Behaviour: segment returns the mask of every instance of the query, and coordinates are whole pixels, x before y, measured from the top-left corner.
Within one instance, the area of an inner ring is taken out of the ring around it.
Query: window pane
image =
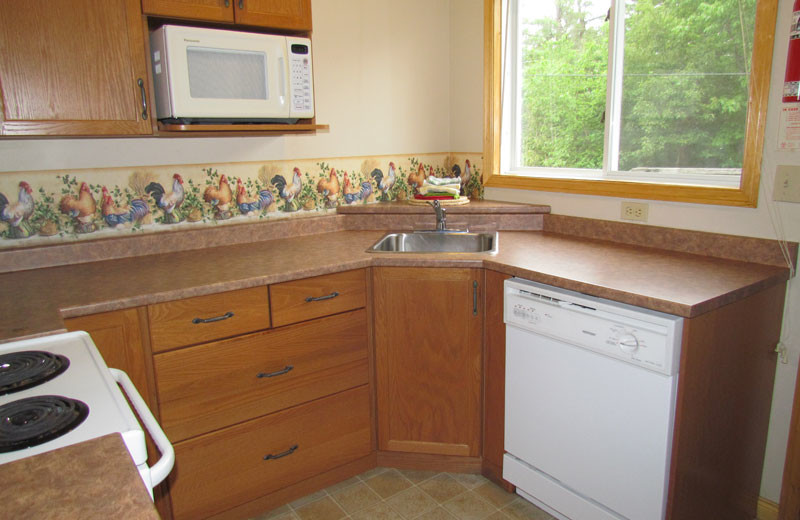
[[[520,25],[520,108],[519,165],[526,167],[603,168],[604,125],[608,63],[608,25],[606,18],[611,0],[520,0],[518,18]]]
[[[668,174],[686,168],[741,168],[743,152],[756,0],[626,0],[622,112],[619,164],[621,170],[649,169]],[[728,172],[738,176],[738,170]]]

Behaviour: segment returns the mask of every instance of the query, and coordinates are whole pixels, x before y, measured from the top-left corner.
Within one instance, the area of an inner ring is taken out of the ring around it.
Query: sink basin
[[[479,253],[486,252],[493,253],[497,251],[498,238],[496,233],[479,233],[436,231],[419,231],[413,232],[391,233],[387,234],[369,248],[367,252],[432,253]]]

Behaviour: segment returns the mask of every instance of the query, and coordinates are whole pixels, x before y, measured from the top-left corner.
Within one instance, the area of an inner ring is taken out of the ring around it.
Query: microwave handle
[[[281,101],[285,100],[286,94],[286,76],[285,61],[283,57],[279,57],[278,61],[280,73],[279,83],[280,87],[280,91]]]

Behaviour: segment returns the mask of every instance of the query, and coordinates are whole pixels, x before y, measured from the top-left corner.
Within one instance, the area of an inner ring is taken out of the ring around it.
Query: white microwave
[[[157,118],[165,122],[185,124],[198,123],[228,123],[247,122],[296,123],[298,119],[314,117],[314,104],[311,47],[311,41],[306,38],[170,25],[164,25],[150,34]]]

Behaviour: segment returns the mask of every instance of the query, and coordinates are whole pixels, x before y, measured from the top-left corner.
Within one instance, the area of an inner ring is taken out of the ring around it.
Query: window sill
[[[508,175],[489,175],[484,184],[485,187],[573,193],[578,194],[667,201],[747,207],[757,207],[757,185],[732,188],[723,187],[682,186],[611,180],[590,180],[537,178]]]

